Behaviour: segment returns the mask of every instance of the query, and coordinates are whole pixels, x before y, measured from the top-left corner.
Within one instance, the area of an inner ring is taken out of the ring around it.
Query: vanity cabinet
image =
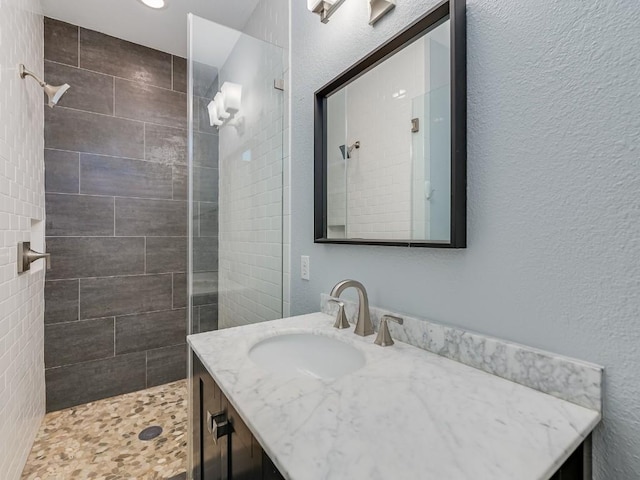
[[[557,472],[552,476],[550,480],[592,480],[591,457],[591,437],[589,436],[574,452]]]
[[[195,354],[192,354],[193,370],[192,392],[193,406],[193,436],[191,444],[193,459],[193,480],[285,480],[282,476],[223,393]]]

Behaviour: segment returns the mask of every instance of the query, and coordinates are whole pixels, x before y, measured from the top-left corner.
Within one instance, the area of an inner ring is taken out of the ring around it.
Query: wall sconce
[[[396,2],[395,0],[369,0],[369,14],[370,16],[369,25],[373,25],[377,22],[388,13],[395,8]]]
[[[211,101],[208,105],[207,107],[210,121],[210,126],[221,126],[223,123],[219,118],[217,107],[215,101]]]
[[[327,23],[332,14],[341,6],[344,0],[307,0],[308,9],[312,12],[320,15],[321,21],[323,23]]]
[[[329,19],[342,4],[346,0],[307,0],[307,4],[308,10],[319,15],[322,23],[328,23]],[[368,0],[369,12],[369,25],[373,25],[376,23],[388,13],[396,7],[396,0]]]
[[[220,92],[216,93],[213,100],[207,106],[211,126],[221,127],[224,123],[231,124],[233,120],[239,121],[236,117],[240,109],[242,100],[242,85],[226,82],[222,86]]]

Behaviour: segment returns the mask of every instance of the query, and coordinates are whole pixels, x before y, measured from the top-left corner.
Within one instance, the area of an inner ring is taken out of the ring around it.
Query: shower
[[[52,108],[57,105],[59,101],[66,92],[71,86],[66,83],[60,86],[52,86],[43,81],[31,71],[27,70],[25,66],[22,63],[19,67],[19,73],[21,78],[23,79],[30,76],[36,80],[47,95],[49,100],[48,106]]]

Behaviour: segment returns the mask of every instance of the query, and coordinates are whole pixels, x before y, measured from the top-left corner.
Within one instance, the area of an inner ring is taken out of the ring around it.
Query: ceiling
[[[42,0],[44,15],[100,32],[172,54],[187,57],[187,14],[191,13],[238,30],[242,30],[259,0],[167,0],[167,7],[158,11],[145,6],[138,0]]]

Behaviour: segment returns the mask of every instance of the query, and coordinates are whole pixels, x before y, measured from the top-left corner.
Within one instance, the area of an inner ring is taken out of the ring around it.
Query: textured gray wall
[[[187,165],[187,129],[186,60],[49,18],[45,20],[45,76],[51,84],[69,83],[71,88],[53,111],[45,106],[45,165],[47,250],[52,254],[52,270],[47,272],[45,288],[45,352],[47,409],[51,411],[184,378],[186,374]],[[195,145],[196,213],[195,263],[198,273],[217,271],[217,137],[207,123],[196,121]],[[217,320],[216,296],[197,299],[194,324],[206,313],[207,320]]]
[[[602,364],[606,367],[605,419],[595,433],[595,478],[601,480],[638,478],[640,470],[640,307],[640,180],[638,150],[640,123],[640,10],[635,0],[608,2],[588,0],[514,2],[510,0],[468,1],[469,249],[457,251],[386,248],[313,245],[313,92],[434,5],[435,1],[402,0],[393,13],[374,28],[367,26],[366,2],[346,2],[326,26],[306,10],[304,2],[292,1],[292,272],[292,309],[294,314],[318,310],[319,296],[339,280],[351,276],[366,283],[372,303]],[[300,255],[311,255],[311,282],[299,280]]]

